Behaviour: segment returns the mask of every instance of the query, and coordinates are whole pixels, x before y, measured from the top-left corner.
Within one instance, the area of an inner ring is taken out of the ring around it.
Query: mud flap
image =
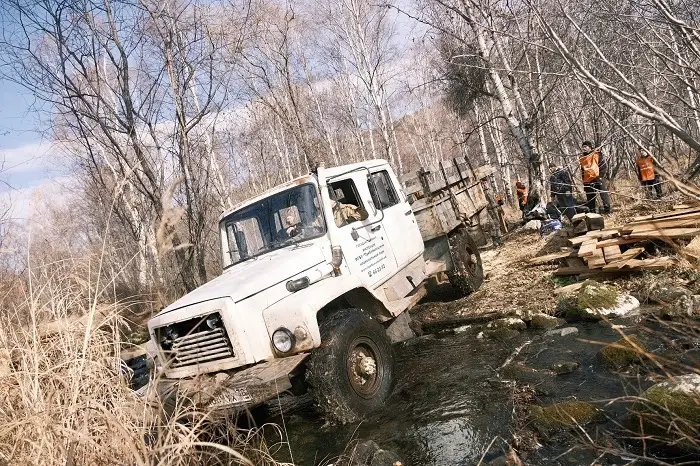
[[[211,375],[205,375],[192,379],[175,380],[171,379],[162,379],[158,381],[158,392],[165,405],[174,406],[183,400],[187,400],[187,404],[208,412],[225,412],[229,414],[233,411],[240,411],[257,406],[291,388],[290,375],[310,354],[305,353],[261,363],[235,373],[230,374],[225,372]]]

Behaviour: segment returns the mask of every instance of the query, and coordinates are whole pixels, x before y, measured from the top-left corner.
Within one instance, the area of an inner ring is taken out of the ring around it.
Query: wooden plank
[[[605,258],[605,262],[608,263],[613,262],[621,257],[622,253],[618,245],[611,246],[605,247],[598,250],[602,250]]]
[[[618,245],[616,246],[631,244],[635,244],[644,241],[643,239],[641,240],[638,238],[631,238],[624,236],[626,237],[620,237],[607,240],[598,241],[596,247],[601,248]]]
[[[700,215],[697,215],[697,218],[683,218],[677,219],[672,217],[667,219],[655,220],[651,220],[648,222],[631,225],[626,225],[619,229],[621,233],[626,234],[634,232],[660,230],[666,228],[673,228],[697,226],[700,225]]]
[[[616,270],[592,269],[578,275],[577,279],[581,280],[594,279],[592,280],[605,279],[609,279],[624,275],[634,271],[630,269]]]
[[[700,205],[698,204],[678,204],[680,205],[676,205],[672,206],[672,210],[684,210],[689,209],[696,208],[700,207]]]
[[[597,240],[593,239],[582,244],[578,252],[578,257],[588,257],[593,255],[596,250]]]
[[[602,268],[607,269],[616,269],[623,268],[628,261],[634,258],[643,252],[644,252],[645,248],[641,247],[636,248],[631,248],[624,252],[616,261],[610,262]]]
[[[625,267],[634,270],[660,270],[668,267],[674,264],[675,260],[669,257],[663,257],[659,258],[649,259],[642,260],[632,259],[626,262]]]
[[[666,229],[651,231],[633,232],[628,235],[629,238],[659,239],[666,238],[685,238],[697,236],[700,232],[700,228],[664,228]]]
[[[573,245],[579,245],[586,241],[590,240],[592,238],[598,239],[600,240],[613,238],[619,236],[620,233],[618,229],[607,229],[603,230],[597,230],[589,231],[584,235],[575,237],[568,240]]]
[[[696,213],[700,212],[700,206],[696,207],[693,207],[686,209],[679,210],[650,215],[644,216],[636,217],[631,220],[634,222],[638,222],[675,216],[679,215],[692,213]]]
[[[577,275],[591,270],[586,266],[582,267],[561,267],[553,272],[553,276],[562,276]]]
[[[575,283],[561,287],[555,288],[554,293],[556,296],[577,292],[583,285],[582,281],[579,283]]]
[[[569,257],[575,257],[577,253],[572,251],[561,251],[563,252],[554,253],[543,256],[538,257],[528,260],[528,264],[533,265],[539,265],[543,264],[557,260]]]
[[[601,268],[606,265],[606,261],[603,253],[603,249],[599,249],[595,248],[593,254],[588,260],[588,267],[591,269]]]
[[[640,221],[636,221],[628,222],[624,227],[628,227],[639,225],[644,225],[650,223],[654,223],[671,222],[676,220],[689,219],[695,219],[700,218],[700,212],[693,212],[671,216],[664,217],[655,219],[649,219]]]
[[[483,165],[474,169],[474,174],[476,179],[483,179],[495,173],[495,168],[489,165]]]

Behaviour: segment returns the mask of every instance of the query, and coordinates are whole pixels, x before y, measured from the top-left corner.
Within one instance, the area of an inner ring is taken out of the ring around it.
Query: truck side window
[[[392,182],[387,171],[383,170],[371,174],[371,179],[376,190],[369,186],[372,199],[376,207],[383,210],[399,203],[399,199]]]
[[[364,220],[368,218],[368,214],[363,205],[354,183],[351,179],[347,179],[334,182],[329,184],[329,190],[336,226],[341,227],[353,222]]]

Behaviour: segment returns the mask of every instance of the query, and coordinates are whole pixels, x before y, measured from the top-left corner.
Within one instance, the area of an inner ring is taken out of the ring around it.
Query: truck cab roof
[[[315,175],[311,174],[306,174],[269,189],[259,195],[241,202],[221,214],[219,218],[219,222],[232,213],[242,208],[255,203],[270,196],[271,195],[285,190],[289,188],[311,182],[315,180]],[[365,167],[372,168],[387,164],[387,161],[383,159],[373,159],[371,160],[337,166],[330,168],[324,168],[324,172],[325,176],[330,177],[337,176],[356,169]]]

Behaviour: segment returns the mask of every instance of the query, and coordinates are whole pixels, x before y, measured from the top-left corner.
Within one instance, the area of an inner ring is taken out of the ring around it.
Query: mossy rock
[[[531,315],[530,324],[531,328],[544,329],[550,329],[559,326],[559,321],[556,317],[541,313]]]
[[[558,361],[552,364],[551,369],[554,372],[558,375],[568,374],[574,371],[580,367],[580,363],[573,361]]]
[[[682,376],[678,376],[657,384],[645,391],[639,398],[643,401],[636,402],[632,410],[637,414],[630,419],[630,428],[637,430],[641,426],[645,435],[656,437],[661,442],[665,444],[674,444],[682,449],[700,452],[697,436],[700,429],[700,374],[688,374]]]
[[[594,310],[605,309],[609,309],[616,306],[620,295],[619,291],[614,287],[589,280],[586,280],[577,294],[577,306],[581,309],[589,309]]]
[[[645,346],[634,336],[628,336],[604,347],[599,351],[599,356],[604,365],[610,368],[618,369],[629,365],[639,361],[641,355],[639,351],[635,349],[635,345],[642,351],[646,351]]]
[[[542,433],[549,434],[559,430],[567,429],[585,425],[601,417],[601,411],[590,403],[579,401],[569,401],[546,406],[539,406],[535,405],[530,407],[530,418],[534,426]]]
[[[503,341],[510,340],[520,335],[520,332],[516,330],[508,328],[496,328],[494,329],[488,329],[483,331],[484,337],[492,340]]]
[[[581,288],[576,295],[562,295],[558,301],[556,314],[564,318],[568,321],[599,321],[604,317],[623,316],[639,306],[639,301],[627,294],[623,294],[615,287],[588,280],[583,283]]]

